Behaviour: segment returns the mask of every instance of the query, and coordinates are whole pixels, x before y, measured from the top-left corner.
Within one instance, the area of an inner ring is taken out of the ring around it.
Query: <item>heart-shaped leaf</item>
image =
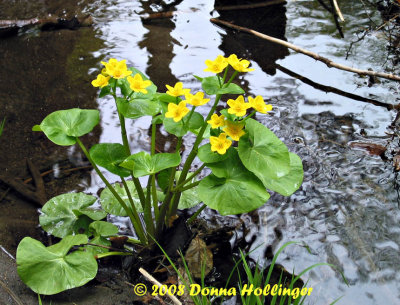
[[[107,187],[101,193],[100,197],[100,201],[101,205],[106,212],[113,215],[120,216],[127,216],[126,212],[112,193]],[[132,197],[133,201],[138,212],[143,212],[142,206],[133,181],[126,181],[127,185]],[[126,192],[124,187],[118,183],[112,185],[114,189],[124,201],[129,208],[131,205],[129,198]]]
[[[152,99],[135,99],[129,102],[124,99],[117,99],[118,109],[126,118],[135,119],[145,116],[153,116],[161,112],[162,108],[158,100]]]
[[[112,236],[118,234],[119,229],[118,228],[118,227],[111,223],[103,221],[95,221],[90,224],[89,228],[89,232],[93,234],[95,236],[100,236],[107,237]]]
[[[52,198],[42,207],[42,214],[39,218],[40,224],[45,231],[57,237],[62,238],[68,235],[83,233],[87,234],[89,225],[94,220],[98,220],[103,219],[106,215],[106,211],[95,209],[90,207],[97,199],[93,196],[82,193],[67,193]]]
[[[285,144],[269,129],[260,123],[252,119],[248,119],[246,122],[246,130],[248,133],[240,138],[238,149],[239,155],[245,167],[252,172],[265,184],[266,179],[278,179],[288,174],[290,169],[290,159],[288,150]]]
[[[124,146],[118,143],[100,143],[102,144],[97,144],[93,146],[90,150],[90,155],[94,162],[98,165],[105,168],[112,173],[122,177],[126,177],[130,175],[130,171],[126,169],[119,166],[119,164],[125,160],[129,155],[126,150]]]
[[[53,143],[63,146],[74,145],[76,142],[76,138],[84,135],[90,132],[99,122],[99,110],[90,110],[74,108],[73,109],[56,111],[50,114],[44,119],[40,125],[40,128]]]
[[[302,161],[299,156],[293,153],[289,153],[290,159],[290,170],[288,174],[280,178],[276,179],[264,179],[264,185],[269,189],[279,193],[285,196],[289,196],[293,194],[300,187],[303,180],[303,170]]]
[[[217,94],[244,94],[245,92],[242,88],[237,85],[233,83],[231,83],[226,87],[220,88],[217,92]]]
[[[29,237],[25,237],[19,244],[16,257],[17,261],[17,271],[22,281],[38,294],[49,295],[55,294],[65,290],[81,286],[93,279],[96,275],[98,267],[96,260],[91,253],[80,251],[76,251],[68,254],[71,248],[76,245],[86,244],[89,241],[86,235],[79,234],[74,236],[67,236],[57,244],[47,247],[38,241]]]
[[[218,211],[220,214],[225,215],[244,213],[255,210],[264,204],[268,200],[270,196],[261,182],[257,177],[243,166],[235,149],[227,151],[228,156],[225,160],[215,163],[208,164],[213,173],[202,180],[197,189],[197,192],[201,200],[208,206]]]
[[[136,154],[130,156],[122,163],[119,165],[130,170],[132,170],[135,177],[140,177],[157,173],[158,172],[167,168],[179,166],[181,159],[179,153],[162,153],[156,154],[152,156],[147,153],[142,151]]]

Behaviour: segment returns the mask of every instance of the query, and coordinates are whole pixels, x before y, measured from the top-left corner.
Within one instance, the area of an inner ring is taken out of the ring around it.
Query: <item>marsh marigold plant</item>
[[[300,187],[303,177],[302,161],[295,153],[289,152],[285,144],[268,128],[253,118],[257,115],[264,115],[272,111],[272,106],[266,103],[262,96],[247,97],[246,92],[234,81],[239,74],[252,71],[249,61],[232,54],[228,57],[220,56],[205,61],[205,70],[213,75],[204,77],[192,76],[200,82],[194,94],[181,81],[173,85],[166,84],[161,93],[151,80],[139,70],[128,66],[126,60],[110,59],[102,62],[102,69],[92,82],[93,86],[99,88],[99,98],[108,97],[113,98],[121,129],[120,137],[115,139],[114,143],[100,143],[87,148],[82,137],[91,132],[99,123],[100,117],[98,109],[70,109],[57,111],[46,116],[40,124],[33,127],[34,131],[42,132],[55,144],[63,146],[78,146],[89,161],[104,184],[98,196],[81,192],[62,194],[50,199],[43,207],[39,220],[42,228],[49,234],[61,239],[59,243],[47,247],[40,242],[29,237],[23,239],[17,249],[18,272],[22,280],[35,292],[41,294],[52,294],[83,285],[95,277],[97,272],[97,260],[112,255],[133,255],[137,248],[152,247],[155,240],[160,240],[165,229],[173,223],[179,209],[197,208],[197,212],[188,220],[188,225],[206,206],[224,215],[245,213],[257,209],[268,201],[271,191],[288,197]],[[136,151],[136,143],[130,143],[126,122],[146,116],[151,118],[151,134],[148,151]],[[125,243],[119,252],[111,246],[111,239],[120,235],[118,227],[106,221],[108,215],[126,217],[132,224],[133,231],[124,239]],[[157,140],[157,127],[176,138],[176,146],[165,150]],[[105,173],[112,173],[119,181],[112,184]],[[191,166],[196,157],[200,165],[195,169]],[[54,281],[54,274],[62,275]]]

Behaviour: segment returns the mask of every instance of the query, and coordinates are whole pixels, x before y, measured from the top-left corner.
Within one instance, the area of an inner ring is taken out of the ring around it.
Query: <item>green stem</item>
[[[131,193],[125,180],[122,176],[120,177],[127,195],[132,208],[133,214],[137,223],[140,224],[142,230],[144,231],[142,225],[141,226],[141,221],[135,205],[133,199],[131,195]],[[133,223],[133,224],[136,230],[135,224]]]
[[[255,115],[256,111],[255,110],[251,113],[242,121],[243,123],[247,121],[246,120],[250,118]]]
[[[186,186],[181,188],[180,189],[176,188],[172,191],[176,192],[181,192],[181,193],[189,189],[196,187],[201,181],[199,181],[201,180],[197,181]]]
[[[145,245],[147,244],[147,240],[145,236],[144,231],[142,227],[140,222],[138,223],[136,222],[136,218],[133,214],[133,211],[126,205],[124,201],[115,190],[113,187],[104,176],[99,169],[90,156],[86,148],[79,138],[76,138],[76,140],[82,150],[89,161],[92,165],[96,172],[120,204],[128,215],[131,220],[137,234],[141,242]]]
[[[239,72],[235,70],[228,82],[225,84],[224,85],[225,87],[229,86],[230,82],[231,83],[238,73]]]
[[[187,224],[189,224],[190,225],[197,217],[206,207],[206,206],[204,203],[191,217],[187,220]]]
[[[225,69],[223,77],[222,83],[224,83],[226,79],[229,66],[229,64]]]
[[[152,129],[151,146],[151,155],[154,155],[155,153],[155,146],[156,130],[156,124],[154,123],[152,123]],[[154,116],[151,118],[154,119]]]
[[[146,225],[147,232],[152,236],[154,236],[155,229],[151,211],[152,204],[151,203],[151,184],[152,176],[154,175],[149,175],[148,179],[147,188],[146,200],[144,212],[144,218]]]
[[[132,238],[129,238],[125,241],[132,244],[140,244],[140,241]]]
[[[152,175],[152,182],[151,180],[152,186],[151,184],[152,189],[153,205],[154,213],[155,215],[155,219],[158,219],[159,214],[158,199],[156,186],[155,179],[155,175]]]
[[[175,190],[183,186],[187,183],[191,181],[192,181],[192,179],[196,176],[201,173],[201,172],[205,167],[206,165],[204,164],[202,165],[185,180],[185,181],[178,185],[174,188]]]
[[[115,255],[122,256],[129,256],[133,255],[132,253],[122,252],[104,252],[106,253],[101,253],[96,255],[95,258],[99,259],[110,256],[117,256]]]

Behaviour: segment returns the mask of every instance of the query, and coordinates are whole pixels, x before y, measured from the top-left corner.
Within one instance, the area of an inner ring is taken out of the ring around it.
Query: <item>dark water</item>
[[[128,63],[147,73],[159,87],[159,91],[164,91],[164,85],[183,80],[185,86],[196,91],[201,87],[192,75],[208,76],[204,71],[204,60],[234,53],[250,60],[256,71],[241,76],[241,84],[253,95],[261,95],[275,107],[272,115],[260,115],[256,118],[274,131],[287,145],[303,159],[305,178],[301,189],[288,199],[274,194],[267,204],[258,210],[258,217],[243,216],[250,230],[247,239],[255,238],[254,245],[264,244],[252,254],[255,260],[264,259],[267,245],[274,252],[286,241],[300,241],[310,245],[312,255],[304,247],[290,246],[280,255],[279,262],[288,270],[299,271],[315,263],[328,262],[338,266],[350,282],[350,288],[344,284],[339,273],[328,267],[319,267],[308,274],[310,287],[314,288],[309,304],[327,304],[342,296],[341,304],[400,304],[399,270],[400,266],[400,214],[398,206],[397,177],[390,162],[349,147],[351,141],[374,142],[395,149],[399,146],[387,133],[396,113],[383,107],[317,89],[315,83],[336,88],[352,94],[390,104],[399,103],[398,83],[384,80],[368,86],[369,79],[327,67],[315,60],[245,34],[240,34],[215,26],[208,19],[217,16],[280,38],[344,64],[364,69],[393,72],[395,56],[387,52],[388,38],[380,31],[371,31],[361,42],[350,45],[372,23],[376,27],[383,23],[379,12],[360,1],[339,2],[346,21],[342,23],[345,39],[340,39],[332,19],[315,1],[291,1],[287,4],[253,11],[215,11],[213,1],[178,1],[173,18],[143,22],[140,16],[163,8],[148,1],[100,1],[70,2],[65,12],[91,13],[95,18],[94,28],[82,28],[76,31],[41,32],[30,30],[16,37],[0,41],[2,72],[0,80],[0,115],[8,117],[5,133],[0,140],[0,169],[22,178],[25,173],[24,158],[30,157],[42,168],[58,166],[66,160],[76,165],[80,165],[80,157],[75,148],[57,148],[42,136],[33,134],[29,129],[54,110],[76,107],[101,109],[102,124],[86,139],[86,143],[115,142],[119,137],[118,121],[112,100],[96,98],[96,91],[89,84],[100,68],[100,60],[110,58],[127,59]],[[50,5],[39,2],[30,8],[17,3],[18,10],[7,2],[0,1],[1,18],[31,18],[41,14],[64,12],[63,4],[55,1]],[[127,125],[134,152],[149,148],[148,128],[151,120],[142,118]],[[95,194],[101,183],[95,175],[74,177],[78,183],[50,188],[49,193],[81,189]],[[34,209],[19,205],[8,199],[2,207],[4,218],[0,224],[7,223],[5,218],[38,217]],[[0,239],[3,246],[16,247],[10,237]],[[15,226],[12,233],[22,237],[25,231]],[[295,78],[295,73],[309,79],[308,83]],[[193,139],[187,138],[185,145],[189,147]]]

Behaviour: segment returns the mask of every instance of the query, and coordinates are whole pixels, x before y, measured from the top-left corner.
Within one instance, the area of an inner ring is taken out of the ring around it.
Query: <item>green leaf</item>
[[[127,177],[130,175],[130,171],[126,169],[119,166],[119,164],[125,160],[129,155],[126,150],[124,146],[118,143],[100,143],[102,144],[97,144],[93,146],[90,150],[90,155],[94,162],[98,165],[105,168],[112,173],[123,177]]]
[[[268,200],[270,196],[261,182],[257,177],[246,169],[242,164],[237,153],[234,149],[227,152],[228,156],[226,160],[214,163],[208,165],[212,169],[213,173],[202,180],[197,189],[197,192],[201,200],[208,206],[216,210],[223,215],[229,215],[250,212],[260,207]]]
[[[135,99],[129,102],[125,100],[118,99],[117,101],[119,110],[126,118],[135,119],[145,116],[153,116],[161,112],[162,108],[157,100],[147,99]]]
[[[89,232],[93,234],[95,236],[100,236],[107,237],[115,235],[117,235],[119,230],[118,227],[111,223],[103,221],[95,221],[90,224],[89,228]]]
[[[197,157],[204,163],[212,163],[225,160],[228,156],[228,154],[227,153],[222,155],[216,152],[212,152],[211,149],[211,144],[209,143],[204,145],[199,148]],[[235,149],[232,147],[228,148],[231,149]]]
[[[156,96],[157,99],[161,102],[168,104],[170,103],[179,104],[180,101],[182,101],[182,99],[178,97],[178,98],[165,93],[157,93]]]
[[[173,122],[175,121],[171,118],[165,118],[164,121],[164,127],[166,131],[177,136],[177,137],[181,137],[185,135],[189,130],[193,132],[194,133],[196,133],[199,128],[203,125],[204,121],[203,117],[200,113],[196,112],[194,112],[191,117],[189,122],[188,123],[189,114],[185,116],[182,120],[178,122]]]
[[[238,149],[239,155],[245,167],[252,172],[265,184],[266,180],[271,179],[278,179],[288,174],[290,169],[290,159],[288,150],[286,146],[273,132],[263,125],[252,119],[248,119],[246,122],[246,130],[248,133],[240,138]]]
[[[237,85],[233,83],[231,83],[226,87],[222,88],[217,91],[217,94],[244,94],[245,92],[242,88]]]
[[[83,247],[84,251],[85,251],[92,254],[93,256],[97,255],[101,253],[109,252],[109,249],[101,247],[99,247],[91,245],[85,245],[87,246]],[[101,236],[97,236],[95,237],[89,241],[92,244],[94,244],[102,246],[111,247],[111,242],[104,237]]]
[[[38,294],[50,295],[58,293],[65,290],[81,286],[93,279],[96,275],[98,267],[95,259],[92,254],[81,251],[77,251],[67,254],[73,246],[77,245],[86,244],[88,240],[87,236],[79,234],[74,236],[67,236],[57,244],[47,247],[38,241],[29,237],[25,237],[19,244],[16,257],[17,261],[17,271],[22,281]]]
[[[41,125],[35,125],[32,127],[32,131],[38,132],[42,132],[42,130],[40,126]]]
[[[218,76],[209,76],[211,77],[206,77],[202,79],[202,87],[205,92],[209,95],[213,95],[218,93],[218,90],[220,90],[220,83],[218,79]]]
[[[136,154],[130,156],[122,163],[119,165],[133,171],[134,177],[140,177],[157,173],[158,172],[167,168],[179,166],[181,159],[179,153],[162,153],[156,154],[152,156],[147,153],[142,151]]]
[[[193,75],[195,78],[201,82],[203,79],[203,78],[196,75]]]
[[[276,179],[264,179],[264,183],[265,187],[276,192],[280,193],[281,195],[288,196],[292,195],[296,190],[300,187],[303,180],[303,170],[302,161],[299,156],[293,153],[289,153],[290,159],[290,170],[288,174],[280,178]]]
[[[110,94],[111,90],[111,86],[109,85],[106,86],[102,88],[101,89],[99,96],[99,98],[101,98],[109,94]]]
[[[45,231],[57,237],[62,238],[68,235],[83,233],[87,233],[89,225],[93,220],[98,220],[104,218],[106,215],[105,211],[101,210],[97,210],[91,207],[90,207],[97,199],[93,196],[82,193],[67,193],[52,198],[42,207],[42,214],[39,218],[40,224]]]
[[[112,193],[107,187],[101,192],[100,199],[100,203],[103,208],[107,213],[118,216],[127,216],[126,212]],[[132,197],[135,206],[138,212],[143,212],[142,206],[133,181],[126,181],[127,185]],[[114,189],[124,201],[129,208],[131,205],[127,194],[124,187],[118,183],[112,185]]]
[[[90,110],[74,108],[73,109],[56,111],[50,114],[44,119],[40,125],[41,129],[51,141],[58,145],[67,146],[76,144],[76,138],[84,135],[90,132],[99,122],[99,110]]]

